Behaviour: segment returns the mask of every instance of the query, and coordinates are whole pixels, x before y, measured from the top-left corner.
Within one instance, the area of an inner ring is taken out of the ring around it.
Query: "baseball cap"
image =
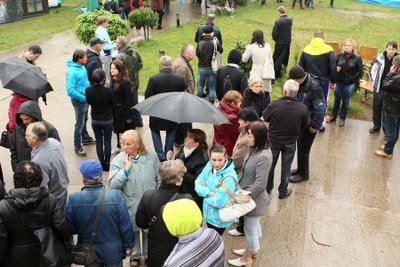
[[[103,169],[99,161],[90,159],[81,162],[77,164],[77,166],[81,173],[83,177],[84,177],[89,180],[98,180],[102,178]]]
[[[101,39],[97,37],[94,37],[89,40],[89,45],[92,46],[96,45],[97,44],[102,44],[104,43]]]

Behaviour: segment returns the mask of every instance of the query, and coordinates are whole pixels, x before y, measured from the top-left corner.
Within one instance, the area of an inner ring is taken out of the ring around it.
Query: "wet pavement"
[[[372,122],[347,119],[345,127],[329,124],[325,133],[318,134],[311,152],[311,176],[308,182],[293,185],[294,193],[287,199],[279,200],[276,186],[271,195],[271,202],[262,219],[263,236],[261,240],[261,250],[253,262],[254,266],[400,266],[400,144],[395,148],[393,160],[379,158],[372,153],[383,141],[383,134],[371,135],[367,130],[372,126]],[[80,158],[74,154],[73,143],[74,111],[65,90],[65,64],[75,49],[86,48],[76,40],[70,30],[35,42],[41,46],[44,52],[38,61],[56,91],[49,93],[47,107],[40,101],[43,117],[54,125],[59,131],[64,148],[69,171],[70,184],[69,191],[74,192],[81,189],[80,175],[76,169],[76,164],[83,159],[96,158],[95,145],[86,146],[87,158]],[[8,120],[7,113],[10,98],[10,90],[0,89],[0,124],[3,128]],[[225,233],[226,259],[234,258],[233,249],[244,247],[245,241],[244,237],[230,237]],[[10,165],[9,151],[0,147],[0,157],[8,189],[12,186],[12,174]],[[144,118],[145,126],[139,129],[147,147],[153,150],[147,118]],[[27,44],[0,54],[0,61],[12,56],[20,55]],[[184,8],[196,11],[186,18],[200,16],[200,8],[193,9],[190,2],[184,2]],[[170,26],[176,26],[175,15],[178,7],[172,5],[169,22]],[[210,125],[194,124],[206,131],[211,142],[213,132]],[[275,184],[279,184],[280,170],[277,164]],[[139,33],[132,31],[128,37],[135,37]],[[113,145],[117,144],[113,135]],[[88,130],[92,134],[89,122]]]

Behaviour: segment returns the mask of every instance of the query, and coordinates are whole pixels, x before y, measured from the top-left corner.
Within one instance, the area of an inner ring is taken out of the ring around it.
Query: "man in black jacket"
[[[203,89],[206,84],[207,90],[208,88],[209,101],[214,104],[215,98],[216,76],[212,68],[212,58],[214,50],[213,33],[213,28],[210,24],[203,27],[204,35],[203,33],[203,38],[199,43],[196,49],[196,55],[198,58],[198,64],[199,70],[198,77],[197,96],[201,97],[205,97]],[[219,41],[217,39],[217,51],[221,53],[224,51]]]
[[[102,49],[102,45],[103,43],[100,38],[96,37],[92,37],[89,42],[89,46],[86,51],[87,60],[86,63],[86,67],[90,84],[93,85],[92,81],[92,77],[93,73],[96,69],[102,68],[102,65],[99,54]]]
[[[184,78],[181,76],[172,72],[172,60],[170,56],[164,56],[160,58],[160,72],[150,77],[145,94],[146,99],[156,94],[179,91],[184,92],[186,89],[186,84]],[[149,123],[154,147],[160,161],[165,161],[167,152],[173,149],[175,134],[178,124],[168,120],[152,117],[150,117],[150,121]],[[166,131],[165,147],[163,148],[160,131]],[[169,103],[172,105],[176,105],[180,103]]]
[[[228,64],[218,70],[217,75],[216,90],[216,94],[219,101],[223,99],[225,93],[230,90],[234,90],[238,91],[243,95],[244,90],[247,88],[247,79],[244,72],[238,68],[241,61],[242,55],[238,49],[234,49],[229,52],[228,57]]]
[[[309,127],[305,128],[301,133],[297,143],[297,147],[298,151],[297,156],[297,162],[298,170],[291,170],[290,182],[295,183],[305,181],[309,179],[309,154],[315,137],[323,122],[326,106],[322,91],[321,85],[322,81],[305,72],[303,68],[299,66],[293,66],[289,72],[289,78],[294,80],[300,84],[300,87],[296,98],[301,101],[308,109],[310,114],[311,120]]]
[[[216,18],[215,14],[210,14],[207,16],[207,20],[205,24],[199,26],[195,34],[195,42],[198,43],[202,40],[204,33],[204,27],[208,25],[212,26],[213,28],[213,36],[217,38],[222,46],[222,37],[221,33],[219,29],[215,24],[216,24]]]
[[[293,19],[286,14],[285,7],[281,6],[277,10],[279,14],[279,19],[275,21],[275,25],[274,25],[272,33],[272,37],[275,42],[275,45],[273,57],[275,76],[277,79],[282,77],[281,70],[283,65],[287,68],[290,52],[290,48],[292,31]]]
[[[382,157],[391,159],[393,153],[394,147],[398,139],[400,124],[400,55],[396,55],[393,59],[392,65],[389,72],[384,80],[382,85],[382,89],[384,93],[383,105],[385,113],[385,122],[387,143],[384,145],[382,145],[380,149],[375,151],[375,154]]]
[[[310,122],[310,117],[309,112],[306,106],[296,98],[299,88],[299,84],[293,80],[287,80],[283,87],[283,97],[273,102],[264,110],[263,115],[264,120],[269,123],[269,134],[270,146],[273,157],[273,162],[269,174],[267,188],[266,187],[268,194],[273,190],[274,174],[275,167],[280,153],[282,153],[281,183],[279,187],[279,198],[282,199],[288,196],[292,193],[292,189],[288,187],[290,173],[290,169],[294,156],[296,147],[296,143],[302,131],[309,128]]]

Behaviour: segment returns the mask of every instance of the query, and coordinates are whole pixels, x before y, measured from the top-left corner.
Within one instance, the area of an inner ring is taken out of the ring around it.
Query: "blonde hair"
[[[138,146],[138,153],[141,155],[143,155],[147,153],[147,151],[145,147],[141,137],[137,131],[133,130],[128,130],[124,132],[121,137],[121,142],[124,143],[128,140],[131,140],[135,142]]]
[[[253,77],[249,79],[248,83],[249,87],[251,87],[257,83],[261,83],[262,86],[263,84],[263,80],[259,77]]]
[[[238,91],[234,90],[230,90],[226,92],[223,98],[226,102],[230,103],[234,103],[237,104],[242,101],[242,96]]]
[[[343,42],[343,46],[347,43],[351,43],[349,44],[353,47],[353,51],[351,51],[355,54],[357,54],[357,44],[355,40],[350,38],[348,39],[347,39]]]
[[[177,181],[181,181],[183,177],[187,170],[182,160],[178,159],[174,160],[170,160],[162,162],[159,169],[159,174],[161,178],[161,181],[167,184],[173,184]]]

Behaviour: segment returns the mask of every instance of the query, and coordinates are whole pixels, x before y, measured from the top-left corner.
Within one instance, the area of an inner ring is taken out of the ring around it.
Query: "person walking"
[[[74,148],[76,156],[85,157],[86,153],[82,146],[83,145],[94,144],[95,140],[89,136],[86,126],[87,121],[88,105],[85,96],[85,89],[90,86],[87,71],[85,67],[87,60],[86,53],[82,50],[76,50],[73,54],[73,58],[67,62],[66,82],[67,94],[71,98],[71,102],[74,108],[75,116],[74,139]]]
[[[112,51],[116,46],[114,42],[115,41],[112,41],[107,30],[108,24],[108,20],[106,16],[100,16],[97,18],[98,26],[95,31],[95,36],[99,38],[99,39],[103,41],[102,47],[102,51],[100,53],[100,58],[102,63],[102,67],[106,74],[106,84],[107,86],[109,82],[111,77],[110,76],[110,65],[112,61],[112,54],[111,56]]]
[[[292,17],[291,17],[286,14],[286,10],[284,6],[280,6],[277,10],[279,14],[279,19],[275,21],[275,23],[272,32],[272,37],[275,42],[275,46],[274,50],[273,57],[275,76],[276,79],[282,78],[282,65],[284,65],[286,70],[290,54],[290,46],[291,42],[293,21]]]
[[[87,60],[85,66],[86,64],[86,69],[88,74],[88,78],[91,86],[92,84],[93,86],[92,76],[95,70],[98,69],[102,69],[102,63],[100,59],[100,55],[99,55],[102,49],[102,46],[103,42],[100,38],[96,37],[94,37],[89,40],[89,46],[86,51]]]
[[[126,254],[128,256],[135,243],[135,238],[127,207],[120,191],[113,189],[106,189],[102,183],[102,167],[99,161],[95,160],[86,160],[78,164],[78,168],[81,174],[82,178],[83,187],[81,191],[72,193],[69,197],[65,209],[65,215],[68,221],[72,226],[74,233],[78,235],[78,244],[88,244],[92,238],[93,226],[97,224],[95,235],[92,246],[96,254],[96,263],[84,266],[91,267],[122,267],[122,261]],[[96,221],[97,215],[100,209],[101,204],[101,212],[98,221]]]
[[[96,69],[92,76],[93,85],[85,90],[86,102],[90,105],[91,109],[92,127],[96,140],[96,152],[99,160],[104,171],[109,171],[111,152],[111,140],[113,125],[113,118],[114,96],[112,91],[108,88],[104,86],[106,78],[105,72],[101,69]]]

